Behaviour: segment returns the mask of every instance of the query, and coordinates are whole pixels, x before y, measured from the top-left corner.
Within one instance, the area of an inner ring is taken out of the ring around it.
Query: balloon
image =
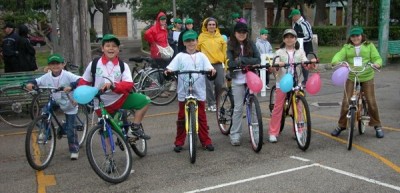
[[[286,73],[281,79],[279,83],[280,88],[282,92],[286,93],[292,90],[294,82],[293,84],[293,77],[290,73]]]
[[[76,88],[73,93],[73,97],[76,102],[80,104],[86,104],[93,100],[93,99],[98,92],[98,90],[96,87],[86,86],[88,85],[84,85]]]
[[[314,95],[318,93],[320,91],[322,84],[319,73],[315,73],[310,77],[309,77],[306,83],[306,90],[309,94]]]
[[[246,73],[246,77],[247,85],[250,90],[255,93],[259,93],[261,91],[262,87],[263,86],[262,81],[258,75],[251,71],[249,71]]]
[[[226,42],[228,41],[228,39],[226,35],[222,35],[223,40]]]
[[[339,68],[332,74],[332,83],[337,86],[344,86],[345,83],[348,77],[349,73],[349,69],[347,67],[343,66]]]

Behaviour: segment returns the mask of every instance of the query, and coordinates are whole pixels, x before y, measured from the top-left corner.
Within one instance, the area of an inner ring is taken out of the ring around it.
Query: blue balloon
[[[73,97],[76,102],[80,104],[86,104],[93,100],[93,99],[98,92],[98,90],[96,87],[86,86],[88,85],[84,85],[76,88],[73,93]]]
[[[281,79],[279,83],[280,88],[282,92],[286,93],[292,90],[294,82],[293,84],[293,76],[289,73],[288,73],[284,75]]]
[[[228,41],[228,39],[226,35],[222,35],[223,40],[226,42]]]

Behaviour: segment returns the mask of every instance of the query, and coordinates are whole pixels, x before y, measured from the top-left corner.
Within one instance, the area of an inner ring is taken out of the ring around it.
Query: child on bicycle
[[[172,71],[183,70],[211,70],[211,76],[215,76],[216,72],[205,54],[196,50],[198,33],[190,29],[183,34],[183,40],[186,50],[177,54],[171,62],[166,68],[165,75]],[[193,74],[192,76],[195,80],[193,87],[194,94],[198,100],[198,112],[199,134],[199,138],[203,148],[209,151],[214,151],[214,147],[208,133],[207,119],[205,111],[206,90],[205,89],[205,76],[201,74]],[[179,107],[177,125],[177,135],[176,135],[174,151],[177,152],[181,152],[186,137],[185,126],[185,99],[187,92],[187,88],[185,79],[188,78],[187,75],[180,75],[178,83],[178,87],[177,91],[178,95]]]
[[[300,65],[295,68],[289,67],[288,69],[282,68],[277,69],[271,68],[272,71],[278,70],[276,77],[276,96],[275,101],[274,108],[271,115],[271,120],[269,124],[269,142],[273,143],[277,143],[277,138],[279,134],[281,121],[286,93],[281,91],[279,83],[281,78],[289,71],[289,73],[294,74],[294,70],[296,70],[299,86],[302,82],[301,69]],[[292,29],[286,29],[283,34],[283,41],[280,46],[280,49],[275,52],[276,56],[279,56],[276,63],[283,67],[287,63],[296,63],[309,61],[308,60],[305,53],[303,49],[300,49],[300,45],[297,41],[297,33]],[[316,62],[316,59],[311,59],[311,62]],[[304,67],[308,69],[307,65]]]
[[[227,56],[229,61],[228,64],[229,67],[236,67],[244,65],[259,65],[261,62],[260,54],[255,44],[251,41],[249,37],[247,24],[238,21],[234,27],[234,32],[231,36],[228,45]],[[234,112],[232,118],[232,127],[230,131],[230,137],[231,145],[235,146],[239,146],[242,132],[242,125],[243,103],[242,103],[245,93],[245,85],[246,81],[245,74],[235,71],[237,72],[230,72],[230,76],[232,77],[232,93],[235,101],[234,106]]]
[[[105,93],[100,96],[105,105],[105,109],[111,114],[115,113],[118,109],[135,109],[135,115],[131,127],[127,133],[129,137],[133,137],[131,134],[147,140],[151,137],[145,134],[141,123],[143,118],[149,107],[150,100],[149,97],[139,93],[130,93],[134,85],[130,70],[128,64],[123,63],[125,69],[121,72],[120,62],[121,62],[118,56],[120,43],[119,39],[112,34],[105,34],[102,40],[102,46],[101,46],[103,54],[96,64],[89,63],[78,85],[93,85]],[[96,72],[94,76],[91,73],[92,65],[96,65]],[[98,102],[95,102],[96,113],[99,115],[101,114],[98,106]]]
[[[375,68],[380,68],[382,64],[382,60],[374,44],[367,41],[366,37],[361,27],[353,27],[350,32],[350,36],[347,41],[347,42],[343,47],[332,59],[332,64],[336,64],[342,61],[347,61],[351,68],[356,65],[359,66],[366,63],[371,62]],[[366,68],[364,72],[361,72],[358,76],[362,91],[363,91],[366,97],[368,108],[368,113],[370,117],[369,125],[374,126],[377,138],[383,138],[384,136],[379,116],[378,108],[375,97],[374,86],[374,70],[371,68]],[[352,95],[354,87],[354,73],[350,72],[349,77],[346,82],[345,86],[345,90],[342,102],[339,121],[338,122],[338,127],[334,129],[331,133],[332,136],[339,136],[342,131],[346,129],[348,108],[350,99]]]
[[[30,81],[29,80],[26,86],[27,90],[31,90],[35,87],[40,86],[63,87],[63,92],[53,93],[53,98],[57,103],[60,107],[61,110],[65,113],[66,121],[64,128],[64,131],[58,130],[57,135],[62,136],[62,133],[66,133],[68,141],[71,160],[77,160],[79,156],[79,144],[76,129],[74,126],[76,115],[78,111],[78,106],[73,100],[70,92],[75,88],[80,77],[68,71],[63,70],[64,66],[64,58],[58,54],[52,54],[47,58],[49,72],[40,77]]]

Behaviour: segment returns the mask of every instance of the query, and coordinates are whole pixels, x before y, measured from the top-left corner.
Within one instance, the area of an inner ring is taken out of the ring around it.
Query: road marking
[[[185,193],[192,193],[208,191],[234,185],[261,179],[273,176],[282,174],[296,171],[313,167],[315,166],[324,169],[331,171],[357,179],[365,181],[371,183],[389,188],[400,191],[400,187],[369,178],[359,175],[355,174],[331,167],[316,163],[312,164],[289,169],[258,176],[253,177],[226,183],[221,184],[200,189],[192,190],[193,191],[188,191]],[[290,158],[303,161],[304,160],[310,161],[309,159],[294,156],[290,156]]]
[[[316,164],[309,164],[311,165],[307,165],[289,169],[281,171],[275,172],[268,174],[257,176],[241,180],[231,182],[218,185],[205,188],[201,189],[194,190],[186,192],[187,193],[203,192],[228,186],[230,186],[238,184],[256,180],[265,178],[277,175],[291,172],[295,171],[312,167],[318,165]]]
[[[55,175],[45,175],[43,171],[36,171],[36,174],[38,186],[38,193],[46,193],[46,188],[47,186],[51,186],[56,185]]]
[[[290,156],[290,158],[299,160],[304,162],[308,162],[311,160],[303,158],[295,156]]]

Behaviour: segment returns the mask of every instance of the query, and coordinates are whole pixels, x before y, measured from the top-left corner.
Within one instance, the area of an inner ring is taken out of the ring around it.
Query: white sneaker
[[[173,81],[170,86],[169,91],[172,91],[170,92],[176,91],[177,83],[176,81]]]
[[[211,112],[216,112],[217,111],[216,106],[217,105],[212,105],[208,107],[207,110]]]
[[[272,143],[276,143],[277,141],[277,140],[276,136],[270,135],[269,138],[269,142]]]
[[[266,86],[266,90],[270,90],[270,88],[267,84]]]
[[[77,160],[79,156],[79,152],[75,152],[77,153],[71,153],[70,159],[73,160]]]

